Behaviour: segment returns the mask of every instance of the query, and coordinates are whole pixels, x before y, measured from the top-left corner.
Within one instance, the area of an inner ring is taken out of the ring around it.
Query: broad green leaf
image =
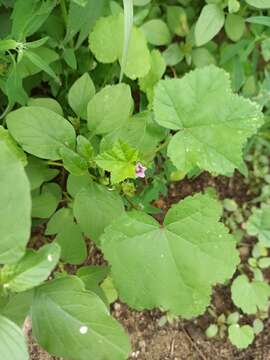
[[[39,159],[32,156],[29,156],[27,160],[28,163],[25,169],[28,178],[30,183],[31,189],[32,190],[34,190],[40,187],[44,182],[48,182],[54,178],[59,174],[59,170],[50,168],[49,167],[45,162]]]
[[[0,141],[0,196],[1,200],[0,215],[1,222],[0,233],[0,264],[6,264],[13,263],[23,256],[25,251],[25,247],[29,239],[31,224],[31,205],[30,186],[22,164],[20,160],[17,157],[3,141]]]
[[[28,250],[22,259],[19,260],[16,264],[10,265],[6,265],[2,270],[2,280],[9,289],[14,292],[22,292],[30,289],[35,287],[39,285],[48,278],[50,274],[58,263],[60,256],[60,247],[56,244],[49,244],[44,246],[37,251],[32,250]]]
[[[78,176],[80,176],[86,173],[88,168],[88,164],[86,160],[74,151],[66,147],[62,147],[61,149],[60,147],[59,154],[60,154],[63,161],[64,167],[72,174]]]
[[[268,308],[268,301],[270,294],[270,286],[266,282],[260,281],[252,281],[250,282],[246,275],[239,275],[233,282],[231,288],[232,295],[232,299],[235,305],[241,308],[241,310],[247,314],[256,314],[258,310],[266,311]]]
[[[75,135],[75,131],[72,125],[65,119],[51,110],[41,107],[30,106],[32,107],[23,107],[8,114],[7,119],[8,128],[11,134],[22,147],[27,152],[41,158],[53,160],[57,160],[61,158],[59,153],[59,149],[64,146],[70,147],[72,149],[74,148],[76,139]]]
[[[79,33],[76,44],[77,49],[87,37],[98,19],[102,16],[105,16],[108,12],[109,0],[99,0],[98,2],[95,0],[86,0],[86,6],[81,6],[73,1],[70,5],[69,9],[67,25],[67,33],[65,39],[66,43],[70,41],[75,35]]]
[[[118,140],[127,144],[131,147],[137,149],[139,152],[139,159],[151,160],[155,154],[155,150],[160,141],[162,141],[166,135],[166,130],[157,125],[153,118],[153,114],[150,112],[141,112],[128,119],[125,125],[121,127],[110,133],[103,138],[101,142],[101,152],[109,151]]]
[[[99,297],[95,294],[84,290],[81,280],[75,277],[68,277],[53,281],[39,288],[36,292],[32,309],[33,328],[33,332],[39,344],[51,354],[56,356],[79,360],[87,360],[91,358],[98,360],[123,360],[127,359],[130,348],[129,341],[121,326],[111,317],[105,305]]]
[[[151,105],[151,102],[152,104],[154,93],[154,87],[157,83],[162,77],[165,72],[166,68],[165,60],[164,59],[161,54],[158,50],[153,50],[151,53],[151,68],[147,75],[144,77],[139,79],[139,84],[141,91],[145,92]]]
[[[60,209],[52,216],[47,224],[45,235],[54,235],[62,231],[68,222],[73,221],[72,209],[64,207]]]
[[[89,290],[95,293],[106,303],[107,303],[107,299],[105,294],[103,290],[101,289],[100,285],[104,280],[109,273],[109,267],[101,266],[86,266],[79,269],[76,274],[84,283],[87,290]]]
[[[41,193],[39,189],[32,191],[32,217],[43,218],[47,218],[51,216],[56,210],[61,199],[61,189],[59,185],[55,183],[48,183],[43,186],[41,191]]]
[[[263,124],[263,116],[258,105],[249,100],[232,93],[228,74],[223,70],[214,66],[210,66],[198,69],[189,73],[180,79],[161,80],[158,84],[155,91],[154,106],[155,119],[160,125],[173,130],[181,130],[174,135],[168,146],[168,154],[176,168],[186,173],[195,167],[214,173],[227,175],[233,172],[235,168],[241,169],[243,164],[242,155],[242,149],[249,137],[256,133],[257,129]]]
[[[89,174],[87,172],[85,175],[78,177],[79,176],[69,175],[67,182],[67,190],[70,195],[74,198],[83,188],[88,187],[88,185],[92,183],[92,180]]]
[[[1,315],[0,316],[0,349],[1,357],[6,360],[28,360],[29,358],[26,342],[22,331],[17,325],[7,318]]]
[[[226,18],[225,25],[225,31],[230,40],[237,42],[242,37],[245,31],[245,22],[244,18],[239,15],[235,14],[228,14]]]
[[[12,108],[14,104],[18,102],[21,105],[25,105],[27,102],[28,96],[23,87],[22,80],[22,75],[17,64],[13,64],[13,65],[10,72],[5,84],[5,92],[8,98],[9,102],[10,108]]]
[[[9,298],[5,297],[6,301],[4,305],[0,307],[0,313],[4,316],[5,316],[15,323],[20,327],[22,327],[27,316],[29,314],[32,303],[33,297],[33,290],[27,290],[29,291],[22,292],[15,294],[9,294]]]
[[[14,5],[13,11],[11,16],[12,20],[12,29],[11,36],[17,39],[21,40],[31,35],[37,31],[45,21],[57,3],[55,0],[49,0],[45,2],[40,2],[33,0],[16,0]]]
[[[153,19],[146,22],[142,25],[141,30],[143,31],[148,42],[152,45],[158,46],[165,45],[169,44],[171,41],[171,34],[167,25],[163,20],[159,19]]]
[[[261,208],[254,208],[252,214],[249,218],[246,224],[246,229],[248,234],[252,236],[257,236],[261,244],[262,245],[266,247],[270,247],[270,206],[265,206]]]
[[[95,87],[93,82],[91,78],[88,73],[84,73],[79,79],[77,79],[70,89],[68,95],[68,100],[69,104],[75,113],[79,116],[84,119],[87,119],[87,106],[89,102],[93,97],[95,94]]]
[[[74,70],[78,69],[77,68],[77,61],[75,53],[75,50],[71,48],[65,48],[63,52],[63,58],[67,64],[69,66]]]
[[[201,46],[205,44],[211,40],[220,31],[224,24],[225,19],[224,14],[221,8],[216,4],[208,4],[203,7],[200,15],[198,20],[195,26],[195,38],[197,46]]]
[[[17,159],[21,161],[23,165],[26,165],[27,163],[27,158],[25,153],[24,152],[18,145],[10,135],[8,131],[2,126],[0,126],[0,142],[4,142],[5,144],[9,149],[17,158]]]
[[[112,279],[111,276],[109,276],[102,282],[101,287],[101,288],[104,292],[108,303],[111,304],[115,302],[118,298],[118,294],[116,290]]]
[[[164,58],[165,62],[167,66],[174,66],[183,60],[184,56],[184,54],[180,48],[179,44],[174,43],[168,46],[168,47],[162,54]]]
[[[202,47],[200,48],[195,48],[192,52],[191,57],[192,55],[192,61],[194,64],[196,68],[203,67],[207,66],[208,65],[217,63],[215,58],[206,48]]]
[[[66,263],[73,264],[79,264],[83,263],[87,255],[87,251],[85,241],[81,231],[78,225],[74,221],[73,215],[71,209],[65,208],[60,208],[52,217],[47,224],[46,235],[53,235],[57,234],[55,240],[59,244],[61,248],[61,257]]]
[[[233,324],[235,325],[230,325],[228,330],[229,334],[229,339],[233,345],[234,345],[239,349],[244,349],[246,348],[253,342],[254,338],[254,333],[252,327],[248,325],[245,325],[241,326],[237,324]]]
[[[76,264],[82,264],[86,260],[87,256],[87,250],[85,240],[82,233],[80,227],[73,221],[68,222],[64,228],[57,235],[55,240],[61,247],[61,259],[66,263],[78,265]]]
[[[91,237],[89,238],[99,244],[99,239],[105,228],[107,226],[115,219],[122,215],[124,208],[122,200],[118,193],[109,190],[104,186],[91,182],[88,186],[83,187],[81,191],[79,191],[75,197],[74,204],[74,215],[78,223],[85,235]]]
[[[111,172],[111,178],[112,184],[116,184],[121,182],[128,178],[136,178],[136,172],[135,170],[137,161],[139,160],[138,155],[138,151],[126,144],[119,141],[114,144],[112,149],[100,154],[96,159],[98,166],[107,171]]]
[[[87,110],[88,116],[88,126],[89,130],[95,134],[99,135],[108,133],[112,131],[117,127],[124,125],[132,113],[133,109],[133,100],[131,94],[130,87],[125,84],[119,84],[117,85],[109,85],[104,88],[93,97],[88,104]]]
[[[256,8],[262,9],[266,9],[270,8],[270,0],[246,0],[247,3],[252,6]]]
[[[231,277],[238,262],[238,256],[233,238],[223,224],[218,222],[222,210],[220,204],[214,199],[206,195],[198,194],[193,197],[189,197],[171,208],[165,218],[163,227],[148,214],[135,211],[123,215],[106,228],[104,234],[101,238],[101,246],[106,258],[111,266],[113,280],[121,300],[138,310],[147,309],[158,307],[184,317],[189,318],[203,313],[210,300],[211,286],[217,283],[222,283]]]
[[[43,97],[45,98],[29,98],[28,102],[28,106],[35,107],[43,107],[52,111],[53,111],[58,114],[58,115],[63,116],[63,111],[61,106],[55,99],[49,98],[47,98]]]
[[[99,62],[104,63],[111,63],[117,61],[121,62],[124,43],[124,18],[122,14],[99,19],[89,37],[89,45],[91,50]],[[133,27],[130,38],[129,47],[124,71],[125,75],[134,80],[136,78],[145,76],[148,72],[150,68],[150,55],[144,35],[140,29]]]
[[[79,155],[85,158],[88,162],[92,160],[94,156],[94,149],[90,141],[85,137],[81,135],[78,135],[77,138],[77,151]]]

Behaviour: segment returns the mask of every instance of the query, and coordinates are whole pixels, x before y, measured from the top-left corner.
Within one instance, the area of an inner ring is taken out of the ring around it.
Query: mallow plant
[[[207,171],[214,175],[231,176],[236,169],[245,174],[242,152],[247,141],[263,124],[263,115],[258,104],[233,92],[229,74],[221,68],[211,65],[189,71],[185,75],[173,78],[165,74],[166,64],[159,50],[150,46],[143,29],[132,25],[132,6],[126,1],[124,14],[121,5],[117,3],[110,9],[103,0],[98,5],[90,28],[83,22],[79,25],[69,19],[90,10],[90,2],[77,0],[70,3],[70,11],[67,16],[64,0],[60,2],[67,28],[65,40],[62,44],[65,60],[72,68],[74,51],[87,41],[91,53],[92,71],[77,73],[66,93],[62,92],[57,68],[53,69],[34,50],[48,41],[53,49],[60,46],[54,38],[21,42],[40,28],[56,5],[53,1],[36,3],[28,20],[27,15],[18,22],[18,15],[31,1],[18,1],[13,10],[13,26],[11,34],[0,43],[6,59],[10,60],[11,74],[4,88],[8,100],[0,130],[0,265],[0,354],[4,360],[24,360],[29,358],[22,328],[26,318],[31,318],[33,335],[39,344],[52,355],[75,360],[116,360],[127,359],[131,349],[128,335],[110,313],[109,300],[101,284],[108,278],[113,283],[120,300],[135,310],[159,308],[188,320],[204,313],[211,300],[212,286],[226,282],[231,279],[239,262],[235,239],[221,222],[222,206],[211,194],[197,193],[171,206],[162,222],[158,222],[150,205],[160,174],[160,168],[164,166],[183,176]],[[38,68],[51,78],[52,96],[35,97],[24,88],[18,70],[34,75]],[[89,260],[90,240],[104,255],[103,265],[93,265]],[[59,92],[58,102],[52,94]],[[80,62],[85,61],[80,53]]]

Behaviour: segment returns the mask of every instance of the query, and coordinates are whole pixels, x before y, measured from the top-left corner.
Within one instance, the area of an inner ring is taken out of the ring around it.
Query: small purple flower
[[[136,173],[136,177],[141,178],[145,178],[145,172],[147,169],[147,168],[143,166],[139,161],[136,165],[135,169]]]

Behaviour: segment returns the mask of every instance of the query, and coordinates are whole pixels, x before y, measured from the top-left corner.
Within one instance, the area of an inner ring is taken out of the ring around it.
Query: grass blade
[[[130,39],[132,30],[133,22],[133,0],[123,0],[124,10],[124,43],[122,57],[121,65],[120,82],[122,81],[123,76],[127,60],[127,59],[129,48]]]

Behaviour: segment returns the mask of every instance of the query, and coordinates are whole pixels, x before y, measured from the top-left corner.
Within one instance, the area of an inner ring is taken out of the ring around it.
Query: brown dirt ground
[[[270,319],[266,321],[264,330],[261,334],[257,336],[255,341],[248,349],[240,351],[233,347],[226,339],[207,339],[204,332],[207,327],[211,322],[211,316],[207,314],[193,321],[175,321],[171,324],[160,327],[158,322],[162,314],[160,311],[151,311],[139,312],[130,310],[126,305],[116,302],[112,308],[113,314],[122,324],[130,336],[132,344],[132,352],[129,359],[148,360],[270,360]],[[174,203],[187,196],[200,191],[210,186],[216,189],[221,199],[228,198],[233,198],[241,205],[252,199],[254,196],[240,174],[236,173],[233,178],[220,177],[214,178],[205,173],[194,180],[185,180],[171,185],[168,199],[160,199],[155,205],[163,209],[163,213],[162,218],[170,206]],[[231,302],[228,287],[224,286],[218,286],[214,289],[212,303],[218,314],[232,310],[234,305]],[[54,360],[58,359],[50,356],[39,348],[29,333],[29,348],[31,360]],[[94,251],[94,258],[92,253],[90,263],[98,263],[102,262],[100,253]],[[250,322],[248,318],[243,321]]]

